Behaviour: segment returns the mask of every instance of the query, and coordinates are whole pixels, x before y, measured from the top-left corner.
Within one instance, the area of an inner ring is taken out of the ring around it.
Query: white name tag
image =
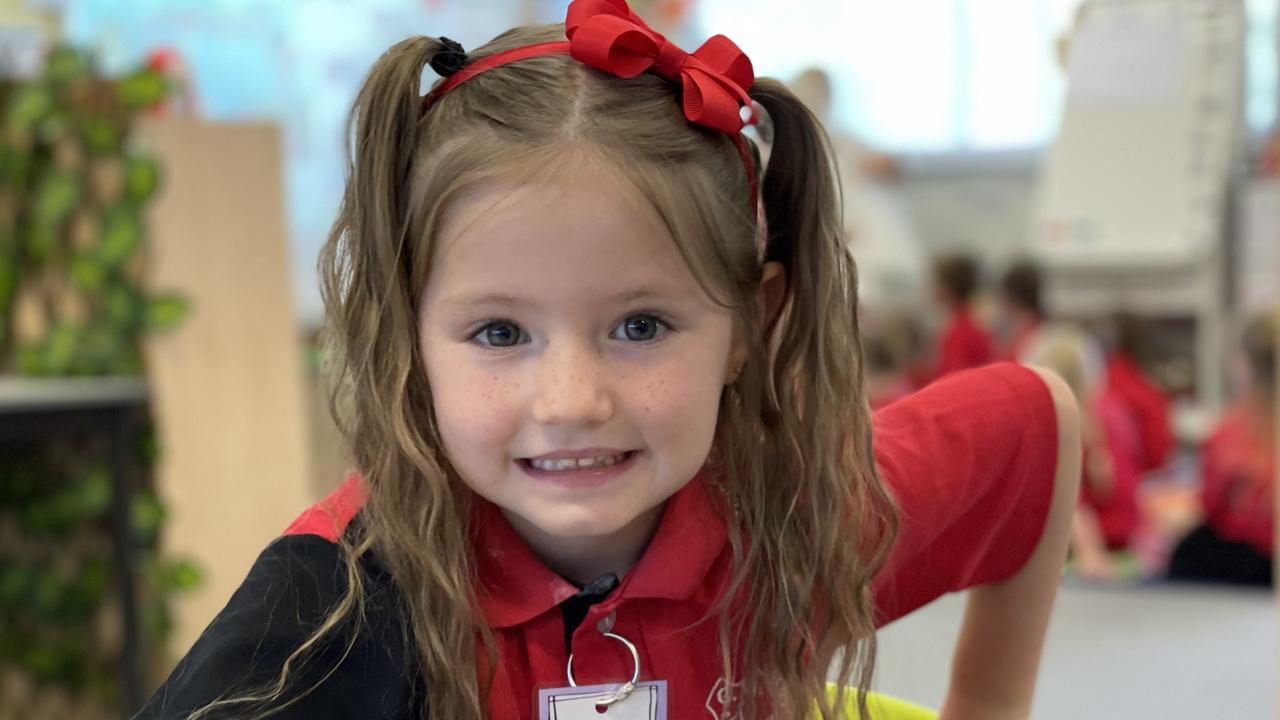
[[[539,720],[667,720],[667,689],[665,680],[638,682],[635,689],[626,699],[611,705],[602,713],[596,708],[600,700],[610,698],[621,684],[610,684],[542,689],[538,695]]]

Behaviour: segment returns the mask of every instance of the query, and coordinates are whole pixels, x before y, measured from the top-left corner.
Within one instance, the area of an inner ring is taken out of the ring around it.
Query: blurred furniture
[[[1047,301],[1054,314],[1068,318],[1103,317],[1120,310],[1179,329],[1188,367],[1174,374],[1203,413],[1214,413],[1224,402],[1224,320],[1228,315],[1227,277],[1233,213],[1242,158],[1244,10],[1239,0],[1114,0],[1089,4],[1072,39],[1068,68],[1069,82],[1059,133],[1046,155],[1031,233],[1032,249],[1045,268]]]
[[[1265,178],[1250,182],[1240,195],[1238,244],[1235,250],[1233,287],[1239,307],[1246,316],[1280,306],[1280,245],[1280,178]]]
[[[172,651],[176,658],[186,651],[242,581],[255,557],[313,500],[303,341],[296,317],[289,269],[279,129],[269,124],[216,124],[184,119],[160,119],[142,123],[138,133],[166,170],[150,217],[154,256],[150,275],[157,286],[176,288],[190,298],[191,311],[177,331],[148,340],[146,354],[161,454],[155,482],[170,511],[165,540],[169,552],[193,557],[203,569],[204,585],[176,605]]]
[[[146,407],[149,397],[146,384],[137,378],[0,378],[0,443],[38,439],[54,433],[100,432],[110,438],[112,474],[111,524],[114,548],[115,570],[122,613],[122,665],[120,669],[123,706],[128,714],[140,707],[143,699],[142,669],[144,665],[140,635],[134,545],[130,514],[130,505],[137,469],[131,459],[137,440],[137,413]]]

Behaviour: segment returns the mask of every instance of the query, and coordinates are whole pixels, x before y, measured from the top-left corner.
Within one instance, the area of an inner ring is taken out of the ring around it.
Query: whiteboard
[[[1242,131],[1244,12],[1241,0],[1091,0],[1072,39],[1068,64],[1068,86],[1059,133],[1044,157],[1029,241],[1034,253],[1049,262],[1117,265],[1192,262],[1219,247],[1227,178]]]

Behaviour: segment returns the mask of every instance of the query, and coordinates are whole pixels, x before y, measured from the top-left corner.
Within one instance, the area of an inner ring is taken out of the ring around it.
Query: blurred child
[[[1170,561],[1169,575],[1172,579],[1213,581],[1257,585],[1271,585],[1274,536],[1274,488],[1277,471],[1276,426],[1276,358],[1277,336],[1280,332],[1280,311],[1253,319],[1246,328],[1243,340],[1243,363],[1237,365],[1238,401],[1228,410],[1201,449],[1202,502],[1205,521],[1178,544]]]
[[[1081,497],[1073,523],[1072,550],[1077,571],[1090,578],[1107,579],[1114,575],[1114,566],[1109,553],[1127,549],[1141,522],[1137,496],[1142,460],[1142,444],[1137,420],[1124,401],[1103,383],[1102,354],[1097,342],[1085,332],[1073,326],[1059,325],[1043,328],[1023,354],[1025,362],[1049,368],[1062,376],[1076,396],[1081,409],[1083,451]]]
[[[933,270],[934,297],[949,316],[939,336],[936,360],[922,379],[921,385],[956,371],[983,366],[994,360],[992,337],[974,318],[971,305],[978,281],[978,268],[970,257],[954,255],[941,258],[935,262]]]
[[[1004,333],[1003,342],[997,354],[998,359],[1005,361],[1018,361],[1032,344],[1036,333],[1045,321],[1041,297],[1041,275],[1038,267],[1030,261],[1019,261],[1008,268],[1001,281],[1001,311]]]
[[[1114,339],[1106,360],[1106,383],[1108,392],[1122,400],[1138,420],[1142,444],[1141,469],[1144,473],[1164,466],[1176,444],[1170,425],[1168,396],[1146,374],[1137,360],[1144,352],[1144,334],[1140,319],[1128,313],[1119,313],[1112,319]]]
[[[881,316],[877,315],[864,319],[863,349],[866,371],[866,392],[869,405],[875,411],[909,394],[913,390],[908,370],[919,354],[922,333],[919,323],[907,309],[899,308]]]

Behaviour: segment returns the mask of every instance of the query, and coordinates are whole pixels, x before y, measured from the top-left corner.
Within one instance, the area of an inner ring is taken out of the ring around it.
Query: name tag
[[[622,684],[602,684],[598,685],[541,689],[538,696],[539,720],[667,720],[667,689],[665,680],[637,682],[634,690],[626,699],[598,709],[599,702],[612,696]]]

